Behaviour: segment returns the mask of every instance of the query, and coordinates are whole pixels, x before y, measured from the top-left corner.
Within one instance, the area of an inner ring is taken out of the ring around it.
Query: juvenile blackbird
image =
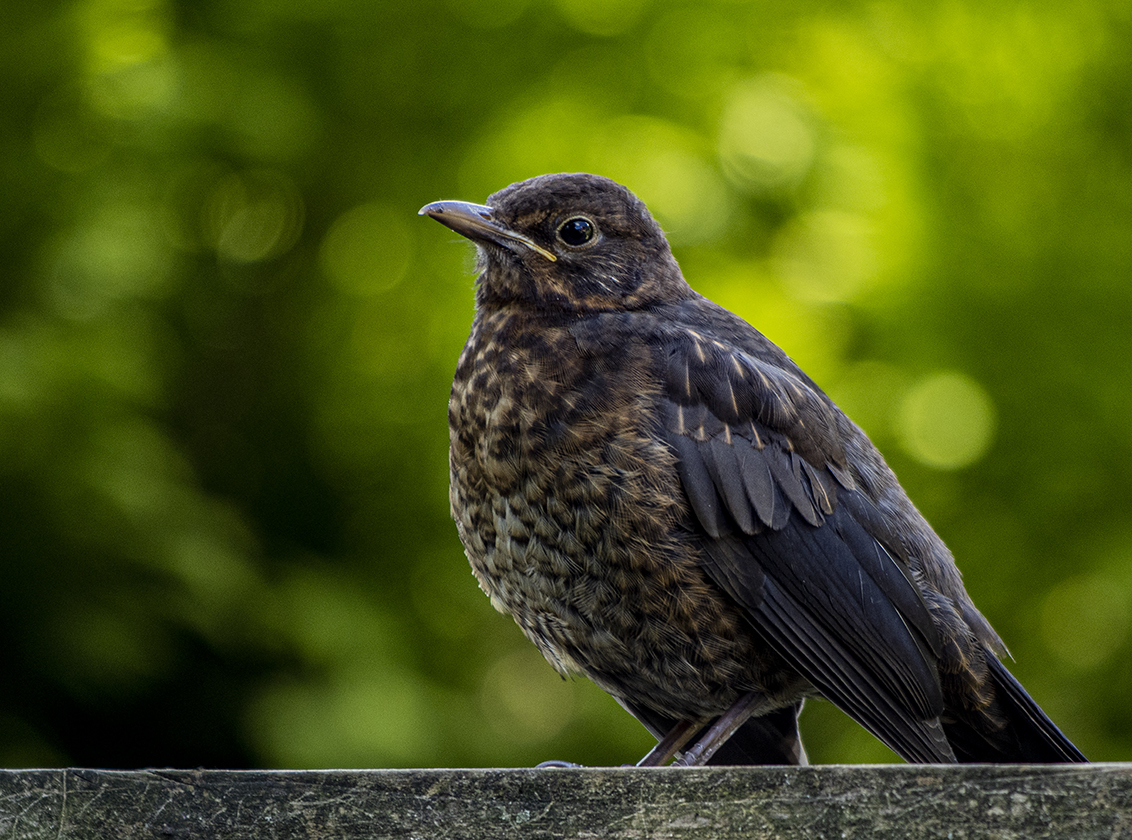
[[[557,671],[583,673],[633,713],[661,742],[640,763],[805,763],[795,718],[806,696],[821,696],[835,704],[909,762],[1064,762],[1085,760],[998,660],[1002,642],[966,594],[950,553],[908,498],[873,444],[785,354],[749,324],[690,289],[647,207],[619,183],[588,174],[556,174],[525,180],[492,195],[485,206],[447,200],[427,205],[421,211],[477,244],[476,315],[459,361],[449,404],[451,509],[473,571],[496,609],[510,614]]]

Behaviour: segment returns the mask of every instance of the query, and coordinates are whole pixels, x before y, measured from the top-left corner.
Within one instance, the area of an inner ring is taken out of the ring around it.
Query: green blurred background
[[[991,0],[754,3],[299,0],[6,0],[0,8],[0,674],[0,765],[281,767],[526,766],[548,758],[615,764],[635,760],[651,743],[643,729],[586,680],[562,681],[476,588],[448,515],[446,403],[452,372],[472,315],[471,247],[415,211],[436,198],[480,200],[508,183],[547,171],[592,170],[625,182],[655,210],[695,288],[744,316],[780,344],[866,428],[957,557],[972,595],[1012,648],[1017,676],[1092,759],[1132,756],[1132,509],[1132,12],[1127,2],[1026,3]],[[893,756],[827,704],[811,702],[802,724],[816,762],[890,761]]]

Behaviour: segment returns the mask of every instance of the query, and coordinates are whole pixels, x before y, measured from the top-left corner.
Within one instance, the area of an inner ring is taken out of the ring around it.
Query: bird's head
[[[490,196],[486,206],[456,201],[440,201],[425,206],[419,211],[477,243],[480,303],[526,302],[542,309],[579,312],[635,309],[693,295],[682,277],[664,235],[642,202],[624,187],[607,178],[586,174],[553,174],[518,182]]]

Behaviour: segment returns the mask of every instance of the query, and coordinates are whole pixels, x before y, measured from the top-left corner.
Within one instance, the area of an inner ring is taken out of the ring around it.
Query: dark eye
[[[595,224],[585,217],[573,217],[564,222],[558,229],[558,236],[567,246],[578,247],[584,245],[591,241],[596,235]]]

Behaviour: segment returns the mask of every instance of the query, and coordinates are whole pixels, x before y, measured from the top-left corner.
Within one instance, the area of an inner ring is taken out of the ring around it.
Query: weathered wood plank
[[[1132,763],[1066,766],[831,766],[808,768],[699,768],[535,770],[219,771],[152,770],[144,771],[58,770],[0,771],[0,838],[206,838],[210,840],[315,840],[369,838],[698,838],[904,838],[1106,838],[1132,836]]]

